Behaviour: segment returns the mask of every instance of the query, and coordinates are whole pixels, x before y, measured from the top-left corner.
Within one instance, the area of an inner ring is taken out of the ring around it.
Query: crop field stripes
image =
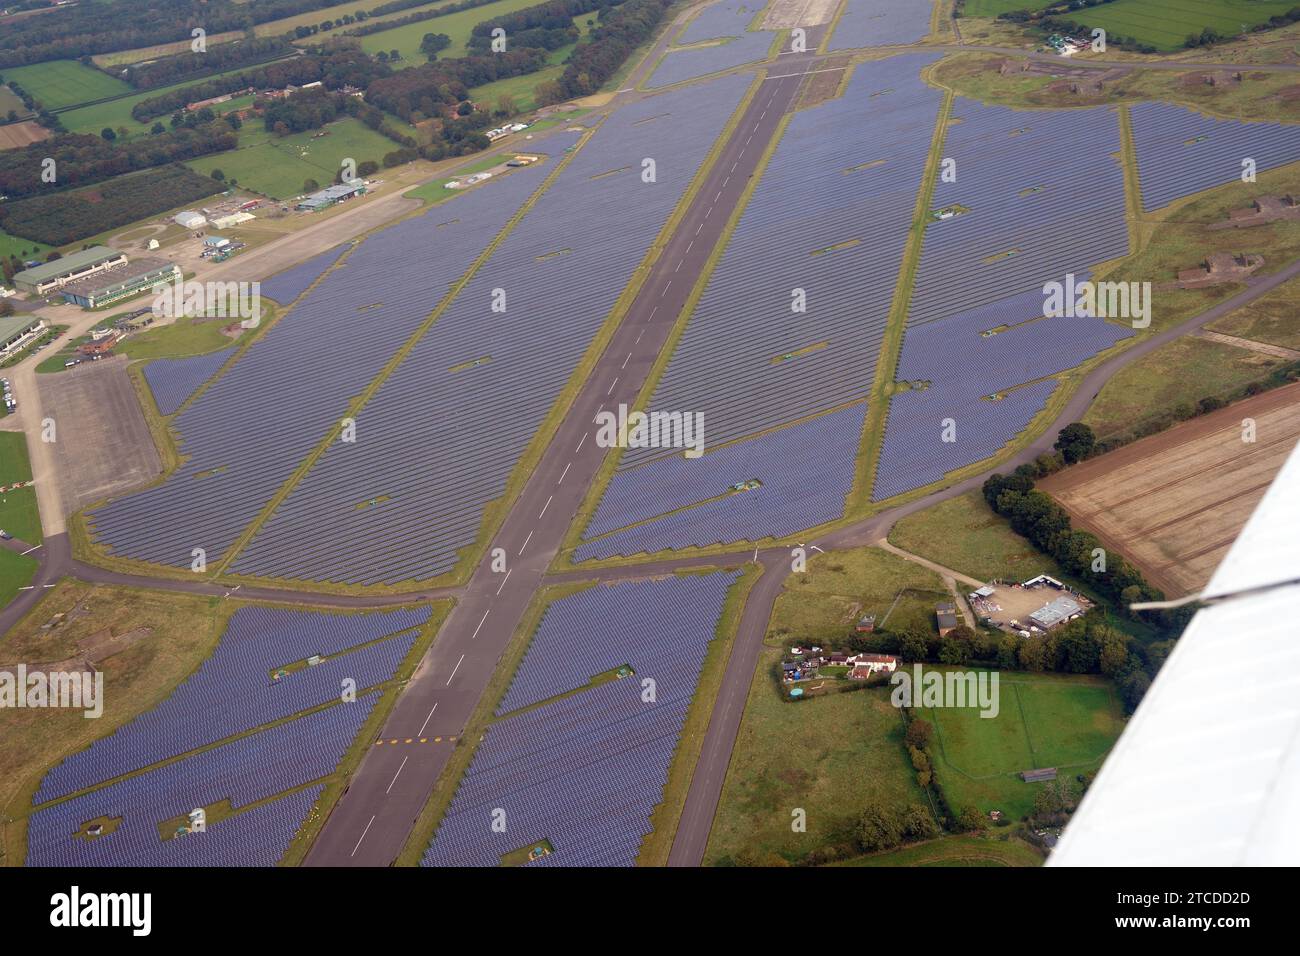
[[[717,571],[706,574],[598,585],[549,603],[506,692],[423,856],[422,865],[492,866],[516,858],[516,850],[542,845],[550,852],[531,860],[522,855],[517,862],[532,866],[634,865],[652,828],[651,815],[664,798],[666,784],[710,645],[715,639],[727,596],[739,576],[733,571]],[[490,826],[494,808],[505,814],[505,833]]]
[[[1160,102],[1143,102],[1128,108],[1131,123],[1144,212],[1149,212],[1186,196],[1241,179],[1245,159],[1253,160],[1256,170],[1261,171],[1300,161],[1300,125],[1258,121],[1246,122],[1213,118],[1184,107]]]
[[[205,550],[210,568],[220,555],[235,554],[241,531],[257,521],[266,504],[318,445],[329,442],[356,398],[393,360],[395,350],[431,321],[430,310],[448,297],[448,286],[500,231],[536,189],[544,167],[534,165],[492,186],[457,198],[465,221],[450,231],[439,230],[439,255],[404,280],[398,277],[419,264],[406,257],[435,227],[437,212],[414,216],[371,233],[292,301],[292,307],[249,343],[216,379],[171,420],[186,461],[160,484],[115,500],[88,514],[91,529],[110,556],[190,568],[193,548]],[[217,466],[227,469],[202,499],[187,491],[186,478]],[[256,429],[236,427],[229,412],[232,406],[256,408]],[[366,315],[364,334],[358,335],[355,306],[375,302],[379,290],[388,304]]]
[[[749,77],[724,77],[694,90],[661,94],[614,113],[570,161],[357,418],[358,443],[331,445],[229,567],[235,575],[353,585],[390,585],[451,572],[504,504],[517,469],[593,346],[634,278],[644,273],[646,260],[715,140],[752,84]],[[648,184],[638,175],[591,180],[593,174],[659,155],[657,180]],[[490,348],[491,361],[449,377],[447,357],[482,356]],[[392,498],[381,508],[358,511],[351,505],[380,491]],[[669,127],[635,124],[647,114],[662,115],[667,108],[678,119]],[[488,305],[496,288],[508,295],[505,311],[491,315]],[[633,215],[623,211],[629,191],[645,191]],[[559,234],[568,252],[553,258]],[[677,105],[690,100],[689,113]]]

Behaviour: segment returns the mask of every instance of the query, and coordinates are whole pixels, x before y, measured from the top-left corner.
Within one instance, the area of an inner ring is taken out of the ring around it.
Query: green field
[[[988,867],[1011,866],[1035,867],[1042,864],[1044,856],[1027,843],[1014,838],[999,839],[989,836],[951,835],[895,850],[858,857],[831,865],[854,867]]]
[[[1003,13],[1024,10],[1035,10],[1049,6],[1048,0],[967,0],[962,15],[968,17],[996,17]]]
[[[25,119],[32,115],[20,98],[6,86],[0,84],[0,119],[7,118],[10,111],[14,111],[20,119]]]
[[[30,583],[39,565],[33,558],[22,555],[4,548],[0,548],[0,608],[7,606],[17,595],[20,589]]]
[[[449,190],[444,187],[447,182],[490,169],[501,164],[503,160],[501,156],[493,156],[456,167],[454,173],[429,181],[405,192],[404,196],[419,199],[429,205],[434,205],[463,193],[457,190]]]
[[[797,703],[785,702],[770,672],[783,653],[777,646],[762,652],[731,760],[705,857],[706,865],[764,865],[771,862],[802,863],[813,853],[834,849],[851,855],[854,848],[854,828],[863,809],[870,800],[902,805],[927,805],[927,797],[918,786],[902,740],[903,724],[899,711],[890,704],[888,687],[829,695]],[[807,832],[792,832],[792,811],[798,808],[807,812]]]
[[[15,81],[48,110],[55,111],[69,107],[131,92],[129,85],[94,68],[85,66],[74,60],[55,60],[26,66],[5,68],[0,73],[6,81]]]
[[[1181,404],[1193,404],[1203,397],[1224,395],[1251,382],[1264,378],[1269,370],[1283,363],[1283,359],[1247,349],[1186,336],[1163,346],[1128,366],[1110,379],[1093,402],[1083,419],[1102,438],[1118,434],[1155,415],[1171,411]],[[1294,300],[1290,300],[1290,315],[1283,311],[1278,324],[1293,331],[1295,326]]]
[[[40,544],[43,540],[35,489],[30,486],[0,493],[0,527],[15,538],[30,544]],[[0,487],[16,482],[30,480],[32,476],[24,434],[20,432],[0,432]]]
[[[1089,677],[1003,672],[1000,679],[998,716],[986,719],[974,708],[917,708],[917,715],[933,723],[936,735],[930,746],[937,781],[952,807],[975,805],[983,814],[996,808],[1015,821],[1027,815],[1042,784],[1025,783],[1017,775],[1020,770],[1058,767],[1058,779],[1072,780],[1077,774],[1096,770],[1124,727],[1123,710],[1109,682]]]
[[[950,598],[939,577],[924,567],[877,548],[863,548],[817,555],[808,561],[808,573],[790,575],[776,601],[768,634],[790,644],[805,641],[832,642],[847,636],[858,619],[865,614],[875,614],[878,625],[897,630],[908,626],[934,631],[933,604]]]
[[[135,360],[182,357],[204,354],[226,348],[242,339],[244,333],[237,337],[228,336],[220,330],[234,320],[192,318],[184,318],[163,326],[159,326],[130,336],[114,347],[114,351]],[[264,302],[261,321],[269,322],[275,315]]]
[[[280,138],[258,127],[247,126],[240,132],[240,146],[233,150],[190,161],[187,166],[207,176],[216,167],[222,170],[228,183],[236,180],[239,186],[282,200],[303,194],[304,181],[310,178],[325,186],[332,182],[344,158],[352,158],[359,164],[370,159],[380,163],[384,155],[399,148],[397,144],[352,118],[348,117],[325,126],[328,136],[313,138],[318,131],[309,131]]]
[[[440,58],[448,59],[465,55],[467,43],[473,26],[499,16],[537,5],[538,0],[498,0],[491,4],[379,32],[360,38],[362,50],[370,54],[398,50],[406,66],[420,65],[427,62],[419,47],[424,34],[444,34],[451,38],[452,45],[440,54]]]
[[[8,259],[13,254],[25,261],[34,258],[43,258],[45,253],[51,248],[35,241],[11,235],[0,229],[0,258]]]
[[[68,131],[99,134],[106,126],[116,130],[124,128],[129,136],[146,134],[155,122],[162,122],[165,126],[169,123],[167,114],[144,123],[137,122],[130,114],[135,104],[144,100],[164,94],[178,88],[194,85],[195,81],[191,79],[168,86],[124,96],[106,103],[70,110],[59,117]],[[205,78],[210,79],[240,72],[239,68]],[[130,92],[131,88],[127,86],[125,91]]]
[[[1246,28],[1265,22],[1272,16],[1283,14],[1297,5],[1293,0],[1114,0],[1114,2],[1065,14],[1069,18],[1092,27],[1102,27],[1111,36],[1120,36],[1152,45],[1163,51],[1181,49],[1189,34],[1199,34],[1208,27],[1227,37],[1237,36]]]
[[[1300,279],[1294,279],[1271,292],[1206,327],[1212,330],[1285,348],[1300,350],[1300,324],[1296,320],[1296,303],[1300,293]]]

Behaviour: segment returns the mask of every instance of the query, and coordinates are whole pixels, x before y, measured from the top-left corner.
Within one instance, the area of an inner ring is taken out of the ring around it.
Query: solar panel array
[[[162,358],[149,362],[144,368],[145,378],[153,394],[160,413],[165,416],[173,414],[202,384],[216,372],[235,351],[236,345],[207,354],[174,359]]]
[[[339,698],[342,679],[351,678],[360,691],[390,679],[415,642],[418,630],[374,644],[368,643],[427,622],[431,612],[428,607],[364,614],[333,614],[273,609],[251,606],[236,610],[214,653],[162,703],[50,769],[32,801],[36,805]],[[272,680],[272,672],[315,656],[343,655]]]
[[[1209,117],[1184,107],[1161,102],[1146,102],[1129,108],[1144,210],[1151,211],[1184,196],[1240,179],[1245,158],[1253,159],[1259,172],[1300,160],[1300,125],[1265,122],[1243,122]]]
[[[185,461],[164,483],[115,500],[88,515],[97,539],[114,554],[187,569],[194,548],[204,548],[210,564],[224,553],[306,455],[342,417],[348,405],[419,326],[472,260],[482,251],[544,177],[543,166],[521,170],[426,213],[377,232],[356,246],[348,258],[276,323],[192,404],[174,419]]]
[[[876,46],[914,43],[928,35],[932,3],[927,0],[846,0],[844,11],[835,27],[828,47],[830,51]]]
[[[701,48],[670,50],[642,86],[648,89],[654,89],[689,80],[765,59],[773,40],[772,34],[764,32],[748,32],[720,44]]]
[[[321,275],[351,247],[352,243],[345,243],[318,255],[260,282],[261,294],[283,305],[288,305],[300,295]]]
[[[751,197],[648,405],[651,410],[703,412],[710,444],[717,445],[860,399],[869,391],[942,95],[919,80],[919,70],[936,56],[915,54],[859,64],[843,97],[795,114]],[[658,449],[629,450],[619,463],[625,469],[666,453]],[[806,290],[807,312],[793,312],[792,289]],[[821,251],[854,240],[859,244],[832,251]]]
[[[614,476],[586,533],[590,537],[620,528],[627,529],[583,543],[575,550],[575,561],[609,557],[785,535],[841,517],[853,480],[866,406],[862,403],[724,447],[691,461],[680,456],[662,459]],[[731,485],[756,479],[762,483],[758,488],[731,492]]]
[[[554,851],[536,866],[632,866],[650,826],[649,815],[660,801],[675,748],[733,573],[718,572],[702,577],[682,577],[597,587],[554,603],[546,616],[561,623],[544,624],[520,671],[518,700],[544,693],[549,676],[557,694],[620,656],[636,673],[493,723],[480,745],[423,860],[425,866],[492,866],[505,854],[549,839]],[[643,680],[654,680],[654,702],[643,700]],[[492,823],[504,812],[505,832],[495,832]],[[618,654],[606,650],[603,643],[618,644]]]
[[[758,12],[762,10],[765,4],[759,0],[718,0],[707,6],[694,18],[673,42],[679,46],[722,37],[738,36],[745,32],[749,24],[754,21]]]
[[[936,182],[933,210],[959,205],[970,210],[950,219],[932,222],[927,228],[908,320],[910,325],[932,321],[1035,288],[1128,252],[1123,170],[1115,155],[1120,149],[1118,116],[1111,107],[1057,111],[1019,111],[958,98],[952,113],[962,121],[949,126],[942,156],[955,160],[956,182]]]
[[[599,128],[359,415],[356,444],[335,443],[286,499],[232,566],[239,573],[365,584],[428,578],[453,568],[459,552],[477,538],[485,505],[503,494],[512,469],[656,237],[749,83],[744,77],[729,77],[686,91],[648,98],[617,111]],[[642,159],[657,159],[657,182],[642,182]],[[505,290],[506,312],[491,311],[494,289]]]
[[[1089,317],[1042,317],[1043,293],[1035,290],[967,311],[948,319],[914,326],[907,330],[896,376],[900,381],[931,382],[928,388],[897,393],[891,403],[872,496],[878,500],[937,481],[949,471],[991,456],[1018,434],[1043,407],[1058,383],[1046,377],[1076,366],[1133,333],[1132,328]],[[952,419],[955,441],[944,441],[945,419]],[[1012,326],[991,336],[981,334],[1003,325]],[[994,402],[985,399],[988,395],[1010,392]]]
[[[209,833],[184,836],[182,841],[194,841],[190,847],[171,847],[160,838],[159,825],[201,807],[211,807],[228,799],[233,811],[325,777],[334,772],[374,705],[374,695],[327,709],[223,745],[37,811],[28,819],[28,866],[270,865],[281,857],[318,793],[278,803],[243,822],[238,816],[213,825]],[[76,836],[88,822],[105,817],[120,820],[113,832],[88,840]],[[207,840],[223,828],[230,828],[218,841]]]
[[[594,676],[628,664],[641,671],[634,661],[644,661],[653,648],[693,640],[701,628],[697,616],[701,608],[719,607],[736,576],[727,573],[674,577],[596,586],[549,604],[508,690],[495,712],[500,716],[584,686]]]

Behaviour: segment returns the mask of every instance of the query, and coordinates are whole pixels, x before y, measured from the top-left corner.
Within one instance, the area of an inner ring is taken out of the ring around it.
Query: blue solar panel
[[[236,610],[215,652],[161,704],[51,768],[32,801],[39,804],[321,704],[339,699],[343,679],[351,679],[361,691],[390,679],[410,651],[419,631],[371,644],[387,635],[421,626],[431,615],[429,607],[369,614],[333,614],[272,609],[252,606]],[[331,657],[322,663],[273,679],[272,672],[315,656]]]
[[[840,19],[835,25],[828,47],[830,51],[865,47],[913,43],[925,38],[929,31],[932,0],[846,0]]]
[[[321,275],[350,248],[352,244],[342,244],[260,282],[261,294],[283,305],[288,305],[300,295]]]
[[[643,85],[650,90],[765,59],[773,41],[773,34],[768,32],[747,32],[718,44],[700,48],[670,50]]]
[[[649,97],[611,114],[517,225],[358,416],[356,443],[334,443],[267,522],[232,566],[237,573],[366,584],[430,578],[449,569],[478,536],[485,504],[503,495],[511,471],[692,178],[748,86],[746,78],[728,77],[690,90]],[[641,181],[642,159],[657,158],[656,182]],[[506,312],[492,312],[493,289],[506,292]]]
[[[1300,125],[1263,122],[1243,122],[1209,117],[1184,107],[1166,103],[1149,102],[1135,105],[1130,111],[1144,211],[1154,210],[1184,196],[1240,179],[1243,172],[1243,159],[1252,158],[1259,172],[1300,160]]]
[[[214,823],[209,833],[184,836],[185,847],[162,840],[159,825],[201,807],[212,807],[228,800],[233,811],[322,778],[334,771],[373,707],[373,695],[330,708],[223,745],[40,810],[29,818],[27,866],[273,865],[280,858],[319,792],[315,791],[267,805],[266,813]],[[89,840],[75,836],[88,822],[102,818],[121,819],[111,833]]]
[[[574,559],[582,560],[782,536],[841,517],[853,479],[866,406],[860,404],[727,446],[693,460],[678,455],[615,474],[585,535],[607,535],[580,545]],[[731,486],[757,479],[760,487],[733,491]]]
[[[171,415],[206,381],[215,374],[235,350],[237,346],[233,346],[208,354],[175,359],[157,359],[148,363],[144,368],[144,375],[162,415]]]
[[[627,663],[636,673],[493,723],[486,734],[422,862],[427,866],[491,866],[504,854],[549,839],[555,851],[535,864],[549,866],[633,866],[654,807],[659,803],[678,738],[734,572],[599,586],[551,604],[502,707],[545,698],[585,684],[585,678]],[[645,680],[653,680],[654,700],[645,699]],[[506,824],[503,833],[493,828],[494,816]]]

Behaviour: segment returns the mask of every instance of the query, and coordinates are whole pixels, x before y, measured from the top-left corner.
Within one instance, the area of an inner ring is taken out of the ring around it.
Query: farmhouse
[[[877,673],[892,673],[897,669],[898,659],[894,656],[871,653],[861,653],[849,657],[847,661],[851,669],[848,675],[849,679],[865,679]]]
[[[59,259],[16,273],[13,280],[19,290],[40,295],[62,288],[66,284],[89,277],[126,263],[126,254],[104,246],[95,246],[88,249],[71,253]]]

